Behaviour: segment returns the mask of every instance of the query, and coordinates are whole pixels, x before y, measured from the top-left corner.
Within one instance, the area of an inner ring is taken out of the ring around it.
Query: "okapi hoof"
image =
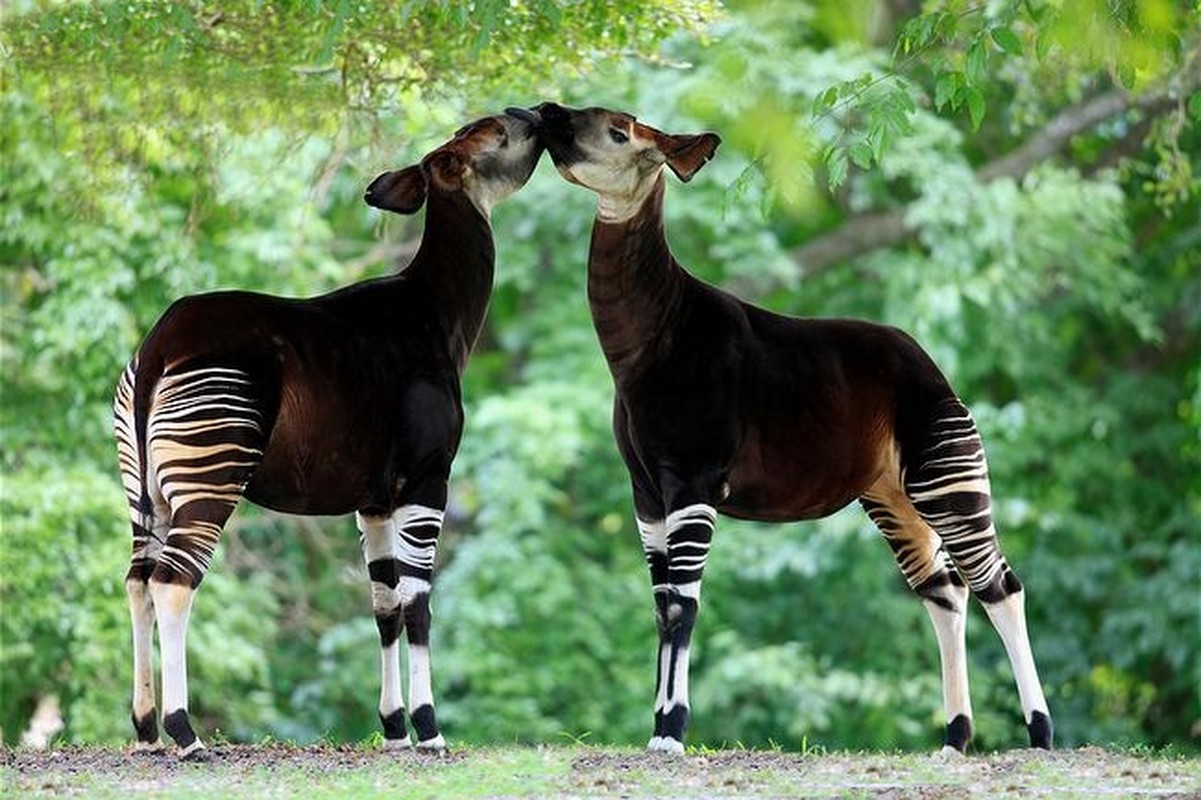
[[[210,762],[213,758],[211,753],[200,740],[196,740],[192,745],[187,748],[181,748],[179,755],[179,760],[194,763],[203,763]]]
[[[953,750],[961,754],[965,753],[973,732],[970,718],[964,714],[959,714],[947,724],[943,750]]]
[[[401,738],[384,738],[382,746],[384,750],[409,750],[413,748],[413,743],[408,735]]]
[[[130,751],[134,756],[152,757],[161,756],[167,754],[167,749],[159,739],[152,742],[142,741],[138,741],[134,743]]]
[[[447,744],[443,736],[440,733],[432,738],[425,740],[419,740],[416,745],[417,749],[422,751],[439,753],[446,752],[447,748]]]
[[[444,738],[438,729],[433,705],[426,704],[414,709],[411,715],[411,720],[417,741],[416,748],[423,751],[440,752],[446,750],[447,746]]]
[[[395,750],[408,749],[412,747],[412,742],[406,728],[405,721],[405,712],[402,707],[386,715],[381,713],[380,718],[384,733],[383,748],[389,750]]]
[[[1051,750],[1053,745],[1053,723],[1048,715],[1040,711],[1033,711],[1031,719],[1027,724],[1031,748]]]
[[[198,739],[190,724],[186,710],[179,709],[164,716],[163,721],[163,728],[171,737],[179,748],[179,756],[181,760],[198,761],[204,761],[208,759],[203,742]]]
[[[684,751],[684,746],[682,742],[671,737],[655,736],[650,739],[647,746],[648,752],[658,752],[670,755],[683,755]]]

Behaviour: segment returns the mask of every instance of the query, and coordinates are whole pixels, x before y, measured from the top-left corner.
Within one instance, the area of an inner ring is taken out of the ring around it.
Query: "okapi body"
[[[990,490],[983,447],[972,418],[932,360],[913,339],[895,328],[856,320],[791,318],[760,309],[693,277],[673,258],[663,232],[664,165],[686,182],[713,154],[720,140],[713,134],[670,136],[624,114],[601,109],[572,110],[548,102],[522,114],[533,121],[562,176],[599,194],[588,262],[587,287],[592,319],[615,385],[613,424],[617,445],[631,477],[637,524],[650,569],[660,640],[652,749],[681,752],[688,715],[688,656],[706,560],[718,512],[737,518],[776,522],[819,518],[858,499],[887,540],[910,587],[921,597],[933,623],[940,651],[947,725],[944,749],[963,752],[972,733],[964,632],[969,589],[981,600],[1012,662],[1032,746],[1051,747],[1051,722],[1028,641],[1021,584],[1002,556],[990,515]]]
[[[185,637],[194,592],[207,571],[222,529],[241,497],[271,509],[298,514],[356,514],[381,644],[380,714],[387,746],[409,746],[400,676],[399,637],[406,630],[409,649],[409,708],[419,747],[444,748],[434,715],[428,646],[430,580],[447,497],[447,479],[464,424],[459,380],[484,319],[492,285],[494,249],[489,220],[491,206],[525,184],[543,150],[528,122],[504,114],[473,122],[414,166],[379,176],[364,194],[370,205],[405,214],[427,207],[421,244],[411,264],[399,274],[356,284],[313,299],[289,299],[235,290],[187,297],[175,303],[156,324],[120,378],[114,408],[119,460],[133,526],[133,553],[126,584],[133,625],[133,719],[139,749],[159,747],[151,657],[153,631],[157,621],[161,654],[163,726],[186,758],[204,752],[188,718]]]

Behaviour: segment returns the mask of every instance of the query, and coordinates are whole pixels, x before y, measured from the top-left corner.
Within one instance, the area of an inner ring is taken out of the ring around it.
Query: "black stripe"
[[[411,720],[419,743],[431,740],[439,735],[434,709],[432,705],[427,704],[414,709],[411,714]]]

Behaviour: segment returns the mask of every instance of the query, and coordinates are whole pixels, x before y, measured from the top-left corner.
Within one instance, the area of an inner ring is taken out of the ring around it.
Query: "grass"
[[[172,798],[331,798],[568,798],[613,797],[646,798],[854,797],[995,798],[1039,796],[1078,798],[1141,797],[1201,797],[1201,759],[1141,754],[1093,747],[1047,753],[1024,751],[950,759],[921,754],[826,753],[815,747],[798,752],[735,750],[694,750],[682,758],[574,744],[560,746],[461,748],[446,756],[387,752],[377,748],[324,745],[303,747],[272,744],[218,746],[210,763],[180,763],[170,756],[132,756],[114,748],[66,748],[46,753],[8,751],[0,775],[5,797]]]

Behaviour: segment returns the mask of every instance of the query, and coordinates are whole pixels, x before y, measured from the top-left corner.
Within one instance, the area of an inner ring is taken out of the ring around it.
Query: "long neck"
[[[599,218],[594,222],[588,269],[588,295],[594,325],[614,379],[618,384],[638,374],[665,342],[671,319],[678,306],[685,273],[669,252],[664,233],[662,212],[665,181],[660,174],[653,189],[633,217],[620,222],[606,222]]]
[[[411,264],[404,272],[406,279],[420,280],[430,288],[448,338],[451,353],[462,370],[480,332],[487,309],[494,276],[494,244],[488,220],[462,192],[448,193],[431,191],[427,199],[425,226],[420,247]]]

